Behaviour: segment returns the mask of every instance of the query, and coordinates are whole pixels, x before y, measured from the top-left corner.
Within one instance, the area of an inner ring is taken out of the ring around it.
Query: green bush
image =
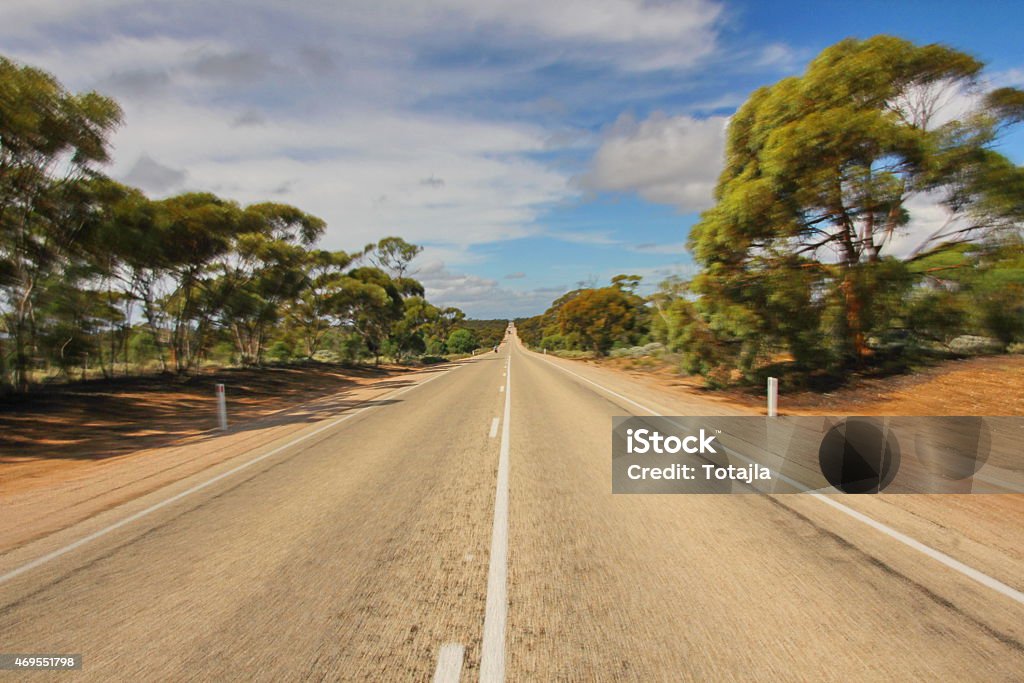
[[[208,358],[215,363],[220,364],[236,365],[238,361],[236,354],[236,349],[235,345],[227,341],[220,341],[213,345],[208,354]]]
[[[540,344],[541,348],[550,351],[564,350],[569,348],[569,343],[565,336],[558,334],[553,334],[542,337]]]
[[[313,360],[324,363],[337,363],[341,361],[341,357],[335,352],[331,350],[319,350],[313,354]]]
[[[444,356],[447,352],[447,348],[445,342],[441,339],[435,336],[431,336],[426,340],[425,349],[425,354],[428,356]]]
[[[946,345],[953,339],[962,333],[967,317],[967,312],[960,297],[949,291],[940,290],[922,293],[912,298],[907,313],[907,321],[909,329],[914,335]]]
[[[464,328],[460,328],[453,331],[449,336],[447,342],[447,348],[450,353],[457,354],[469,353],[478,348],[479,344],[474,334],[469,330]]]
[[[597,357],[597,353],[590,350],[577,350],[574,349],[570,350],[557,350],[552,352],[559,357],[570,359],[592,359]]]
[[[355,363],[368,353],[362,340],[358,335],[352,334],[342,336],[337,344],[337,349],[336,354],[345,362]]]
[[[152,361],[157,360],[159,356],[159,350],[151,334],[147,331],[139,331],[132,334],[128,342],[129,356],[132,362],[138,364],[143,364]]]
[[[1015,341],[1024,339],[1024,286],[1018,285],[1009,285],[1003,288],[980,292],[976,300],[982,324],[989,333],[1004,345],[1009,345]]]
[[[283,341],[276,341],[267,350],[266,355],[269,360],[277,362],[286,362],[292,359],[294,356],[293,350],[290,345]]]

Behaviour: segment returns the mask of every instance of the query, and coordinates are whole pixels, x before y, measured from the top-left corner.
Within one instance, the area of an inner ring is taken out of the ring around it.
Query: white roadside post
[[[227,430],[228,427],[227,420],[225,385],[223,384],[217,384],[216,387],[217,405],[219,428],[221,430]]]
[[[767,412],[769,417],[777,417],[778,397],[778,379],[770,376],[767,381]]]

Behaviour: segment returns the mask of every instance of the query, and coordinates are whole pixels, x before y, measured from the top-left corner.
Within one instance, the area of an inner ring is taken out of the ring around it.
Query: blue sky
[[[50,70],[72,89],[94,88],[115,96],[125,107],[126,123],[115,137],[111,174],[158,197],[201,188],[244,202],[271,200],[292,203],[329,221],[324,246],[351,250],[393,233],[427,247],[415,266],[432,300],[484,318],[535,314],[578,283],[602,283],[620,271],[643,274],[650,288],[667,275],[694,272],[684,246],[688,228],[707,205],[721,165],[722,141],[728,117],[754,89],[799,72],[820,50],[845,37],[892,33],[921,43],[946,42],[987,62],[986,84],[1024,84],[1024,53],[1019,46],[1024,4],[1009,2],[760,2],[592,0],[292,0],[6,0],[0,7],[0,53]],[[934,206],[923,200],[911,207],[918,229],[940,219]],[[1003,148],[1018,163],[1024,162],[1024,133],[1015,132]]]

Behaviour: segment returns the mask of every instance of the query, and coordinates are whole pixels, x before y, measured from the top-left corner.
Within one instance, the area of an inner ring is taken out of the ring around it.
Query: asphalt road
[[[57,680],[470,680],[958,680],[1024,680],[1024,521],[1019,497],[903,497],[897,502],[842,498],[843,510],[809,496],[612,496],[609,460],[612,416],[658,412],[675,415],[696,407],[640,392],[634,385],[523,350],[513,337],[500,351],[420,375],[418,383],[324,420],[101,515],[0,556],[0,653],[81,653],[83,670],[32,674],[0,672],[0,679]],[[856,517],[881,522],[903,540]]]

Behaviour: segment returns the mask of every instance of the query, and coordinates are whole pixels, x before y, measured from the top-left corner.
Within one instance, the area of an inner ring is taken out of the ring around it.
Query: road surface
[[[648,393],[623,378],[526,351],[512,335],[499,351],[419,375],[417,383],[319,422],[68,528],[0,555],[0,653],[81,653],[82,671],[34,673],[29,680],[411,680],[608,681],[715,680],[941,680],[1018,681],[1024,678],[1024,508],[1019,497],[900,497],[899,501],[841,498],[843,510],[807,496],[612,496],[610,446],[612,416],[700,410],[682,399]],[[25,675],[0,671],[1,681]]]

